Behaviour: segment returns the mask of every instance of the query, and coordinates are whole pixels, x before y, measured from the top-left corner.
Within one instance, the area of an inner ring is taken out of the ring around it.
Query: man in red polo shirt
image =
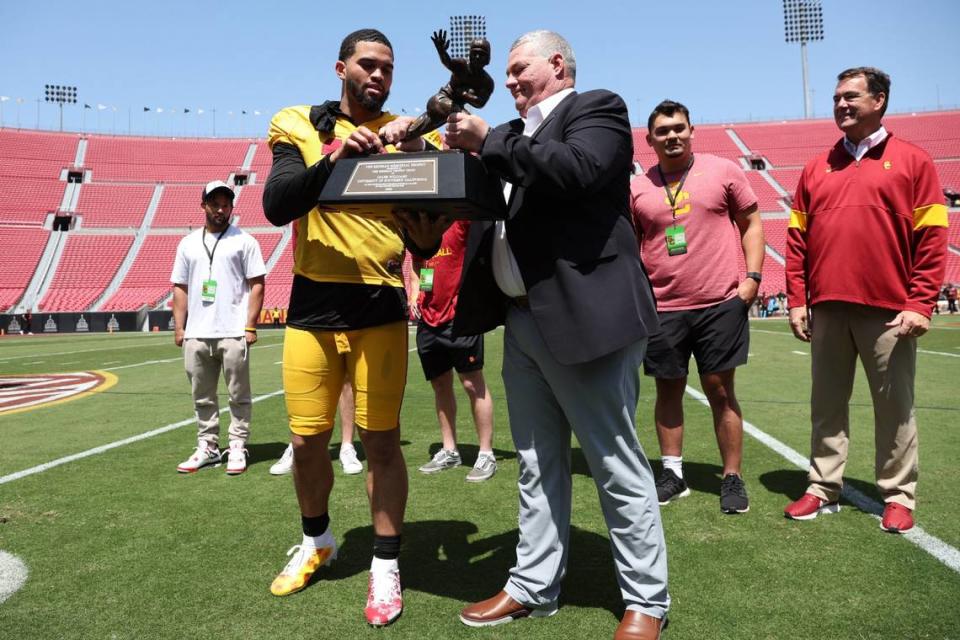
[[[455,368],[469,398],[479,442],[479,453],[474,466],[465,478],[469,482],[481,482],[493,476],[497,467],[492,447],[493,427],[493,400],[483,377],[483,335],[453,337],[452,328],[470,221],[461,220],[455,222],[444,234],[440,249],[435,256],[425,261],[414,259],[412,305],[414,314],[418,319],[417,348],[424,374],[433,387],[443,446],[419,471],[426,474],[433,474],[462,465],[456,437],[456,399],[453,386],[453,372]]]
[[[890,77],[878,69],[860,66],[840,73],[834,96],[834,120],[845,135],[832,148],[807,164],[799,180],[788,230],[786,269],[790,326],[797,338],[811,343],[812,369],[811,416],[813,433],[808,492],[785,508],[786,518],[806,520],[838,511],[849,441],[849,406],[858,355],[867,376],[874,407],[876,483],[885,505],[880,528],[897,534],[913,528],[918,470],[917,427],[914,414],[914,385],[916,366],[916,338],[928,331],[931,313],[945,269],[947,242],[947,211],[935,168],[927,152],[888,133],[880,122],[889,101]]]

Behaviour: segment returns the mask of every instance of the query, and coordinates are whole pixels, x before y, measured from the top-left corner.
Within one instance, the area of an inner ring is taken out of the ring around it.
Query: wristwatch
[[[746,272],[746,277],[755,280],[759,285],[762,281],[762,274],[758,272]]]

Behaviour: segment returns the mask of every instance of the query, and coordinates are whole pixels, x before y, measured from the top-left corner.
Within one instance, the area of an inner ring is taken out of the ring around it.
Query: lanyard
[[[657,166],[658,172],[672,210],[673,220],[676,221],[676,197],[681,191],[685,181],[694,162],[694,157],[692,154],[690,160],[681,177],[678,183],[676,190],[671,191],[659,163]]]
[[[204,226],[202,233],[202,244],[209,259],[208,278],[212,276],[212,264],[215,252],[219,242],[225,234],[229,228],[229,223],[216,239],[212,249],[207,247],[205,239],[206,230]]]

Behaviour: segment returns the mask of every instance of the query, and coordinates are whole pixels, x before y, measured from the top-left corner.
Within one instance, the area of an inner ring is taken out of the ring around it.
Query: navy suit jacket
[[[619,96],[604,89],[566,96],[531,137],[523,136],[523,121],[518,119],[491,130],[479,155],[488,170],[514,185],[508,205],[507,238],[522,275],[533,317],[551,353],[562,365],[587,362],[634,343],[657,330],[658,324],[652,289],[640,259],[629,208],[629,183],[633,152],[632,135],[625,104]],[[453,329],[458,336],[480,334],[504,323],[508,301],[495,282],[492,270],[493,222],[474,222],[471,226]]]

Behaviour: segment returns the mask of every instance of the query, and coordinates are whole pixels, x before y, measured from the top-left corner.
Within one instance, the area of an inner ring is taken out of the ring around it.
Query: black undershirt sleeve
[[[282,226],[304,215],[316,206],[321,191],[332,171],[332,165],[326,157],[310,167],[306,167],[303,157],[296,146],[284,143],[278,143],[273,145],[273,160],[270,175],[265,186],[263,198],[263,207],[266,218],[275,226]]]

